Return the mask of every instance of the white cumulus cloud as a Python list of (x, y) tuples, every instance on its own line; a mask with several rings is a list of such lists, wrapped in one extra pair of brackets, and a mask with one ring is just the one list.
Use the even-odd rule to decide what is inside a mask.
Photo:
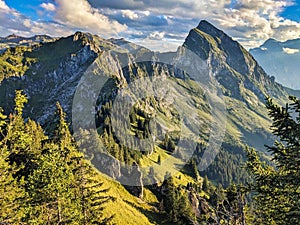
[(46, 10), (47, 11), (55, 11), (56, 8), (54, 4), (50, 3), (43, 3), (39, 5), (41, 6), (40, 7)]
[(149, 39), (156, 40), (162, 40), (164, 38), (165, 34), (165, 32), (161, 32), (155, 31), (156, 32), (152, 32), (148, 37)]
[(0, 0), (0, 11), (5, 12), (9, 12), (10, 10), (10, 9), (7, 5), (4, 0)]
[(78, 30), (86, 31), (108, 37), (110, 35), (116, 36), (118, 33), (127, 29), (126, 25), (121, 24), (115, 20), (109, 18), (101, 13), (99, 10), (92, 7), (87, 0), (73, 0), (72, 2), (68, 0), (55, 0), (55, 4), (49, 3), (43, 3), (38, 6), (51, 13), (53, 16), (51, 20), (47, 21), (48, 20), (33, 19), (8, 6), (3, 0), (0, 0), (0, 32), (2, 37), (14, 33), (23, 36), (31, 36), (37, 34), (46, 34), (52, 36), (66, 36), (71, 34)]
[(94, 8), (85, 0), (71, 0), (73, 1), (65, 0), (56, 0), (57, 5), (57, 9), (55, 18), (61, 23), (65, 24), (71, 27), (94, 33), (103, 35), (104, 36), (115, 35), (127, 29), (126, 25), (121, 24), (115, 20), (111, 20), (106, 16), (100, 13), (98, 9)]
[[(197, 1), (193, 0), (161, 0), (157, 1), (147, 0), (88, 0), (94, 7), (109, 10), (113, 9), (118, 10), (130, 10), (131, 12), (144, 11), (148, 11), (152, 15), (170, 16), (182, 20), (190, 18), (201, 20), (206, 19), (239, 41), (247, 48), (260, 46), (264, 41), (270, 38), (274, 38), (281, 41), (300, 37), (300, 33), (299, 22), (289, 20), (281, 17), (281, 12), (287, 7), (295, 4), (296, 0), (204, 0)], [(189, 20), (186, 20), (186, 26), (188, 29), (192, 28)], [(181, 27), (173, 27), (174, 31), (182, 29)], [(157, 32), (163, 32), (162, 28), (157, 27)], [(157, 25), (154, 22), (153, 27)]]
[(138, 19), (139, 18), (138, 14), (133, 11), (129, 10), (121, 10), (121, 12), (123, 17), (127, 17), (132, 20)]
[(232, 36), (236, 37), (247, 48), (255, 47), (261, 45), (266, 40), (270, 38), (274, 38), (278, 40), (283, 41), (300, 37), (300, 23), (286, 19), (281, 17), (280, 14), (285, 8), (293, 4), (293, 2), (286, 0), (237, 0), (235, 6), (224, 8), (224, 13), (212, 15), (209, 17), (219, 25), (221, 29), (224, 29), (229, 32)]
[(32, 36), (38, 34), (46, 34), (52, 36), (64, 36), (72, 34), (74, 31), (70, 28), (56, 22), (49, 22), (45, 21), (33, 20), (27, 17), (16, 10), (7, 6), (4, 1), (0, 0), (0, 30), (1, 36), (6, 36), (13, 33), (17, 35), (24, 36)]
[(283, 48), (283, 51), (288, 54), (294, 54), (299, 52), (299, 49)]

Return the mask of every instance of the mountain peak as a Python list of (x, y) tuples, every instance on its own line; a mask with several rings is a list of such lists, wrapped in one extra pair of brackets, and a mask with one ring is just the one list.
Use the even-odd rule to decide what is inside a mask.
[(73, 38), (73, 41), (76, 41), (85, 39), (89, 39), (88, 36), (91, 36), (87, 33), (81, 32), (82, 31), (77, 31), (73, 36), (72, 34)]
[(241, 48), (239, 44), (222, 31), (217, 28), (206, 20), (202, 20), (197, 27), (191, 30), (188, 36), (185, 41), (184, 46), (193, 51), (198, 55), (205, 61), (209, 56), (209, 52), (216, 50), (220, 48), (224, 51), (228, 50), (228, 55), (231, 55), (231, 51), (241, 51)]
[(266, 49), (272, 49), (277, 51), (280, 52), (282, 51), (282, 43), (272, 38), (271, 38), (267, 40), (266, 40), (263, 45), (261, 45), (259, 49), (265, 48)]
[(205, 26), (210, 26), (215, 27), (213, 25), (206, 20), (201, 20), (198, 26), (197, 27), (197, 28)]
[(199, 30), (204, 32), (212, 36), (213, 37), (218, 37), (227, 36), (224, 32), (217, 28), (212, 24), (209, 22), (205, 20), (202, 20), (196, 28)]
[(9, 35), (6, 37), (7, 40), (18, 39), (23, 37), (13, 34)]
[(198, 26), (196, 27), (199, 29), (206, 28), (210, 28), (217, 29), (214, 25), (206, 20), (201, 20)]
[(276, 40), (272, 38), (268, 38), (270, 39), (266, 40), (264, 44), (263, 43), (264, 46), (276, 44), (278, 44), (280, 43)]
[[(223, 87), (228, 90), (229, 96), (236, 98), (240, 100), (244, 98), (243, 89), (238, 88), (241, 84), (263, 101), (264, 101), (265, 96), (268, 92), (270, 86), (276, 86), (276, 90), (279, 92), (281, 91), (280, 87), (275, 85), (273, 80), (269, 78), (263, 70), (257, 63), (253, 57), (236, 41), (231, 38), (231, 37), (208, 22), (203, 19), (196, 28), (192, 29), (185, 41), (184, 46), (185, 47), (193, 52), (209, 64), (214, 72), (215, 76)], [(257, 88), (257, 84), (261, 84), (260, 88)]]

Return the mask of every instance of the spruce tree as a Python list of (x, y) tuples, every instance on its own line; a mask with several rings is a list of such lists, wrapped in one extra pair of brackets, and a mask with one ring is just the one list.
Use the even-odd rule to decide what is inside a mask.
[(177, 224), (188, 224), (193, 223), (195, 215), (194, 214), (188, 198), (188, 194), (186, 190), (175, 186), (173, 179), (170, 175), (171, 174), (166, 174), (166, 178), (163, 184), (163, 187), (166, 188), (166, 192), (164, 196), (163, 197), (163, 205), (165, 210), (168, 215), (169, 219)]
[(20, 184), (13, 176), (15, 172), (14, 165), (10, 165), (9, 160), (9, 150), (7, 146), (4, 142), (3, 139), (5, 135), (6, 131), (6, 117), (3, 113), (2, 107), (0, 110), (0, 136), (1, 134), (0, 143), (0, 210), (0, 224), (20, 224), (22, 221), (22, 217), (24, 216), (23, 211), (23, 203), (25, 195), (24, 189)]
[(115, 200), (113, 198), (108, 196), (107, 193), (109, 189), (103, 187), (103, 183), (99, 180), (101, 179), (96, 169), (86, 160), (82, 157), (77, 157), (77, 166), (75, 169), (75, 180), (76, 180), (75, 184), (77, 188), (77, 196), (80, 196), (77, 200), (78, 207), (81, 215), (78, 219), (80, 220), (80, 224), (84, 225), (95, 224), (105, 224), (109, 223), (112, 219), (113, 215), (109, 217), (105, 218), (103, 215), (104, 204), (110, 201)]
[(196, 163), (194, 159), (192, 159), (190, 163), (190, 166), (192, 170), (192, 175), (196, 181), (199, 181), (200, 180), (200, 176)]
[(252, 149), (246, 149), (248, 158), (247, 167), (253, 176), (255, 181), (252, 187), (256, 194), (255, 199), (257, 210), (256, 224), (300, 224), (300, 203), (299, 205), (300, 193), (299, 187), (300, 179), (300, 107), (300, 101), (294, 97), (290, 97), (292, 103), (282, 107), (276, 105), (269, 97), (267, 100), (267, 109), (269, 110), (269, 114), (273, 122), (271, 127), (273, 132), (280, 140), (275, 142), (274, 146), (266, 148), (271, 153), (272, 159), (275, 165), (275, 168), (261, 161), (257, 152)]

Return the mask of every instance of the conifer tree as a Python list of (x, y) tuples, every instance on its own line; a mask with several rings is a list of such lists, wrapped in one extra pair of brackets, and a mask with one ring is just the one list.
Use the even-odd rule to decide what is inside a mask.
[(106, 195), (107, 189), (102, 188), (102, 184), (96, 171), (78, 150), (74, 140), (70, 132), (61, 106), (57, 103), (57, 110), (58, 124), (53, 139), (44, 144), (38, 167), (28, 179), (29, 187), (29, 192), (31, 199), (28, 216), (28, 222), (40, 224), (44, 221), (49, 224), (106, 224), (111, 220), (111, 217), (107, 218), (103, 218), (103, 204), (112, 199)]
[(13, 177), (14, 171), (14, 165), (9, 165), (9, 150), (3, 141), (5, 135), (6, 129), (6, 117), (3, 113), (2, 107), (0, 110), (0, 136), (1, 134), (0, 143), (0, 210), (0, 224), (20, 224), (22, 220), (21, 220), (23, 216), (22, 205), (25, 195), (24, 189), (22, 187)]
[(199, 181), (200, 177), (200, 176), (196, 163), (194, 159), (192, 159), (190, 163), (191, 168), (192, 170), (192, 174), (196, 181)]
[(267, 147), (272, 156), (272, 159), (275, 164), (275, 168), (261, 161), (257, 152), (252, 149), (246, 149), (248, 158), (247, 167), (253, 176), (255, 181), (252, 187), (255, 193), (257, 193), (255, 200), (257, 208), (257, 213), (256, 224), (300, 224), (300, 206), (299, 202), (300, 196), (300, 191), (299, 187), (300, 179), (300, 121), (300, 100), (290, 96), (291, 104), (286, 104), (286, 107), (281, 107), (273, 103), (272, 99), (268, 98), (267, 101), (267, 106), (270, 116), (273, 121), (272, 127), (273, 133), (281, 140), (275, 142), (275, 145), (271, 147)]
[(103, 188), (103, 184), (100, 180), (98, 173), (94, 167), (87, 161), (82, 157), (77, 157), (77, 167), (75, 170), (75, 178), (76, 182), (75, 184), (77, 188), (77, 196), (81, 196), (77, 200), (78, 207), (81, 215), (79, 219), (80, 220), (80, 224), (84, 225), (93, 224), (105, 224), (109, 223), (112, 219), (113, 215), (109, 217), (105, 218), (103, 215), (104, 204), (109, 201), (115, 200), (113, 198), (108, 196), (107, 193), (110, 189)]
[(205, 176), (202, 183), (202, 190), (208, 193), (210, 193), (211, 189), (211, 187), (209, 183), (209, 181), (207, 175), (205, 175)]
[(191, 223), (194, 219), (194, 215), (188, 198), (186, 190), (175, 186), (173, 179), (170, 175), (171, 174), (166, 174), (166, 178), (163, 185), (166, 188), (166, 192), (164, 196), (163, 201), (164, 208), (168, 215), (170, 220), (173, 222), (176, 222), (176, 224), (187, 224)]

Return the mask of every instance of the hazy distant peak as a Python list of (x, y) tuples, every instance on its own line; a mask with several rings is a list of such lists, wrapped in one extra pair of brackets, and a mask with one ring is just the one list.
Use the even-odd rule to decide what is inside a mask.
[(19, 39), (23, 38), (23, 37), (13, 34), (9, 35), (4, 39), (10, 40), (15, 39)]

